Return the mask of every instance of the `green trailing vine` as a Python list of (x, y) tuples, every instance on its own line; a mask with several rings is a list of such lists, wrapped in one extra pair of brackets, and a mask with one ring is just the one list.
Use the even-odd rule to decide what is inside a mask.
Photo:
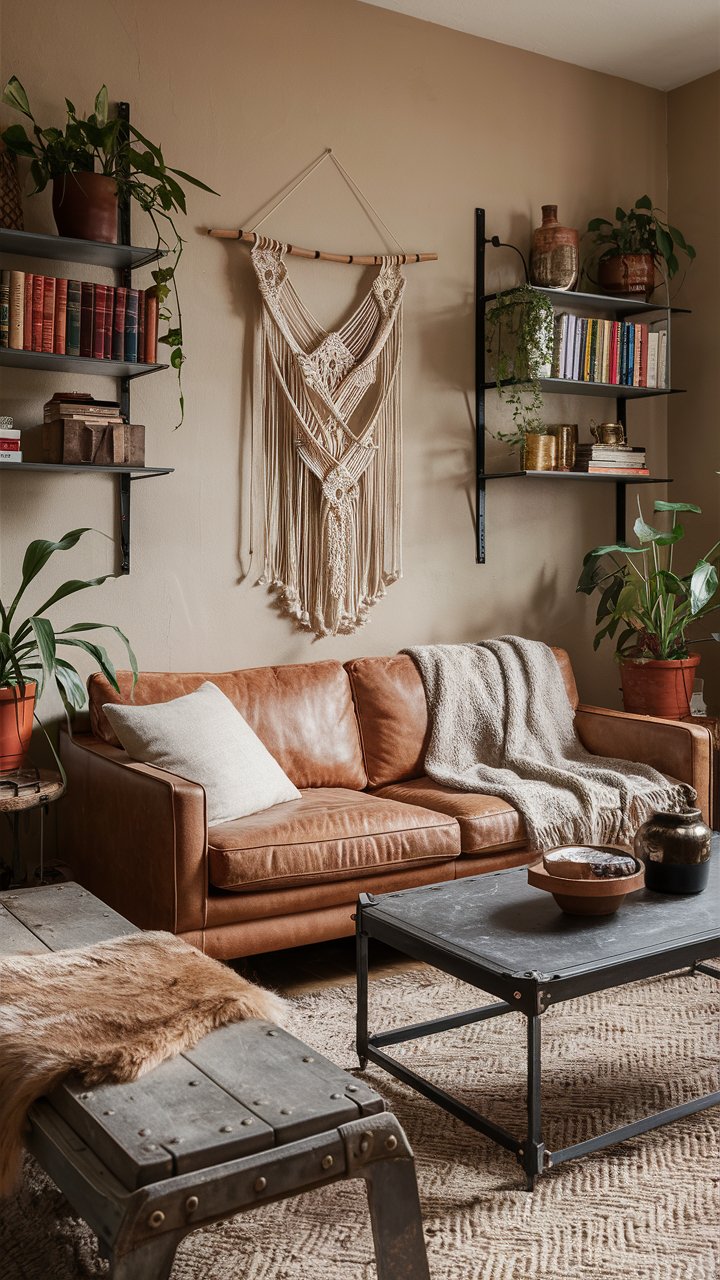
[(542, 420), (543, 396), (539, 371), (552, 360), (554, 312), (551, 301), (527, 284), (499, 294), (486, 312), (486, 351), (491, 358), (498, 393), (511, 410), (514, 431), (497, 431), (496, 438), (511, 446), (511, 451), (521, 448), (526, 434), (547, 434)]

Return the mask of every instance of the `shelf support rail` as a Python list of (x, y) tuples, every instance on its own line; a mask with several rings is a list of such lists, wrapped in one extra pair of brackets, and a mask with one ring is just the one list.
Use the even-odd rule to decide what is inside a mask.
[(485, 346), (486, 342), (485, 319), (485, 308), (480, 299), (485, 290), (485, 254), (486, 238), (485, 209), (476, 208), (475, 214), (475, 412), (476, 456), (476, 497), (475, 508), (476, 564), (484, 564), (486, 555), (485, 540), (485, 521), (486, 485), (484, 477), (485, 467)]

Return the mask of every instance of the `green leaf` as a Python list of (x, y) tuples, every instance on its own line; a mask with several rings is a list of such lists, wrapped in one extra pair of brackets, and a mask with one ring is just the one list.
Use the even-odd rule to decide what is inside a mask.
[(77, 638), (64, 637), (60, 634), (56, 637), (58, 645), (68, 646), (78, 648), (88, 653), (94, 660), (102, 673), (116, 691), (120, 693), (115, 667), (104, 646)]
[(30, 627), (35, 637), (42, 667), (42, 686), (38, 691), (38, 700), (47, 684), (54, 678), (56, 659), (56, 649), (54, 628), (47, 618), (32, 616), (29, 620)]
[[(57, 633), (58, 643), (66, 636), (89, 631), (106, 629), (115, 633), (124, 644), (128, 657), (133, 678), (133, 689), (137, 682), (139, 671), (136, 656), (125, 633), (117, 626), (113, 624), (93, 622), (95, 623), (78, 623), (63, 629)], [(120, 692), (115, 681), (114, 686), (118, 692)], [(108, 677), (111, 681), (113, 683), (112, 677)]]
[(20, 81), (16, 76), (12, 76), (5, 86), (2, 93), (2, 102), (11, 107), (18, 110), (29, 118), (33, 119), (28, 100), (27, 95)]
[(73, 103), (66, 97), (65, 99), (66, 109), (69, 117), (73, 119), (76, 117), (76, 109)]
[(184, 362), (184, 357), (180, 348), (174, 348), (171, 354), (170, 359), (171, 368), (178, 369)]
[(636, 201), (634, 207), (637, 209), (643, 209), (652, 210), (652, 201), (648, 195), (644, 195)]
[(58, 601), (78, 592), (96, 586), (101, 585), (110, 578), (114, 578), (115, 574), (107, 574), (96, 578), (85, 580), (69, 580), (62, 584), (43, 604), (36, 612), (43, 614)]
[(36, 149), (34, 144), (28, 136), (23, 126), (19, 124), (12, 125), (0, 135), (5, 143), (8, 149), (14, 154), (26, 157), (34, 157)]
[(587, 231), (598, 231), (603, 226), (611, 227), (612, 223), (608, 220), (603, 218), (594, 218), (589, 221)]
[(669, 224), (668, 225), (668, 230), (674, 241), (682, 250), (687, 251), (687, 244), (683, 235), (678, 229)]
[(670, 235), (662, 228), (658, 226), (656, 228), (656, 236), (658, 248), (663, 257), (668, 263), (673, 255), (673, 241)]
[(104, 127), (107, 122), (109, 105), (108, 98), (108, 90), (104, 83), (95, 98), (94, 112), (98, 125)]
[(671, 278), (679, 271), (679, 263), (675, 254), (672, 252), (667, 260), (668, 276)]
[(687, 255), (692, 261), (696, 256), (696, 252), (695, 248), (691, 245), (687, 243), (686, 248)]
[(653, 543), (658, 546), (672, 545), (681, 539), (684, 534), (683, 526), (676, 522), (668, 533), (647, 524), (641, 515), (636, 519), (633, 529), (640, 542)]
[(198, 188), (215, 195), (220, 195), (215, 190), (186, 172), (168, 166), (169, 171)]
[(62, 659), (58, 658), (55, 667), (55, 678), (63, 702), (67, 710), (81, 711), (85, 705), (87, 696), (85, 686), (82, 680), (74, 667)]
[(682, 512), (688, 512), (701, 514), (701, 508), (694, 504), (679, 502), (669, 502), (661, 500), (656, 500), (654, 504), (654, 510), (657, 512), (663, 511)]
[(718, 586), (718, 575), (716, 567), (706, 561), (700, 560), (694, 570), (690, 582), (690, 611), (693, 616), (697, 614), (707, 605), (714, 595)]

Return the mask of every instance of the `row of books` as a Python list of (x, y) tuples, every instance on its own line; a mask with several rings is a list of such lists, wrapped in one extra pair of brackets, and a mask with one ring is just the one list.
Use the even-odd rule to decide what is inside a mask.
[(3, 414), (0, 418), (0, 462), (19, 463), (24, 459), (21, 446), (21, 431), (13, 427), (13, 417)]
[(0, 348), (150, 364), (157, 363), (158, 317), (158, 302), (153, 289), (141, 290), (16, 271), (3, 270), (0, 274)]
[(561, 312), (556, 318), (550, 376), (578, 381), (647, 388), (665, 388), (667, 375), (667, 327), (658, 328), (648, 324), (597, 318), (588, 318)]
[(649, 475), (649, 470), (646, 465), (646, 451), (644, 447), (624, 445), (606, 445), (595, 443), (577, 444), (575, 470), (600, 475), (604, 474)]

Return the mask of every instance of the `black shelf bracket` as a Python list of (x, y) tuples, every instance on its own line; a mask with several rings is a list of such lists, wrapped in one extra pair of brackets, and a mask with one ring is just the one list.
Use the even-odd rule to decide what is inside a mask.
[(486, 485), (484, 477), (485, 467), (485, 350), (486, 340), (484, 295), (485, 291), (485, 257), (486, 235), (485, 210), (476, 207), (475, 214), (475, 412), (476, 436), (476, 497), (475, 510), (476, 564), (485, 564), (485, 523)]

